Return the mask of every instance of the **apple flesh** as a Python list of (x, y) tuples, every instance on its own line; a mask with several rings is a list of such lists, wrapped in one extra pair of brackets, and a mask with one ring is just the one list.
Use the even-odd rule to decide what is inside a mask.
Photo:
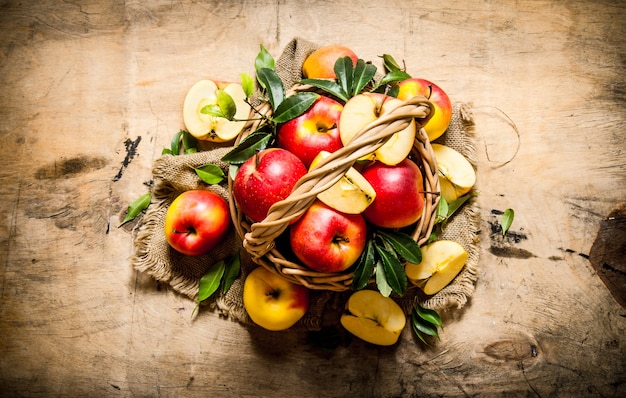
[(166, 213), (164, 229), (166, 239), (169, 245), (180, 253), (191, 256), (198, 256), (206, 253), (221, 243), (229, 232), (231, 219), (228, 205), (222, 197), (215, 193), (203, 190), (189, 190), (178, 195), (170, 205)]
[(406, 317), (401, 307), (392, 298), (383, 296), (380, 292), (371, 290), (361, 290), (352, 294), (348, 300), (346, 307), (346, 313), (340, 317), (340, 321), (344, 328), (357, 337), (367, 342), (378, 345), (385, 346), (390, 346), (396, 343), (406, 323)]
[[(373, 202), (376, 196), (376, 192), (371, 185), (355, 168), (351, 167), (339, 181), (326, 190), (318, 194), (316, 198), (330, 207), (343, 213), (350, 214), (360, 214)], [(322, 150), (313, 161), (311, 165), (310, 170), (314, 169), (319, 162), (331, 154)]]
[[(345, 105), (339, 121), (339, 131), (342, 143), (345, 147), (362, 129), (382, 116), (388, 113), (402, 103), (400, 100), (380, 93), (363, 93), (350, 98)], [(411, 121), (409, 125), (404, 129), (394, 134), (379, 148), (365, 159), (372, 160), (376, 160), (389, 165), (393, 165), (397, 164), (407, 157), (411, 151), (413, 147), (417, 130), (415, 122)]]
[(367, 228), (364, 218), (358, 214), (345, 214), (337, 211), (316, 199), (299, 220), (290, 226), (290, 243), (293, 252), (304, 265), (318, 272), (340, 272), (345, 270), (356, 262), (364, 249), (367, 237)]
[(334, 71), (334, 67), (337, 60), (346, 56), (348, 56), (352, 59), (353, 65), (356, 65), (358, 58), (354, 51), (345, 46), (333, 44), (321, 47), (307, 56), (302, 66), (302, 72), (305, 78), (320, 79), (336, 79), (336, 75)]
[(328, 97), (320, 96), (312, 105), (308, 110), (299, 116), (283, 124), (279, 127), (277, 135), (277, 142), (278, 146), (291, 152), (301, 159), (305, 166), (309, 167), (316, 156), (322, 151), (333, 152), (339, 149), (343, 146), (339, 135), (338, 126), (339, 120), (343, 107), (340, 103)]
[(408, 158), (394, 166), (387, 165), (377, 161), (364, 169), (362, 173), (363, 177), (369, 182), (376, 192), (376, 197), (372, 204), (365, 209), (363, 214), (367, 221), (377, 226), (385, 228), (400, 228), (408, 226), (418, 221), (421, 217), (425, 205), (423, 180), (422, 174), (417, 165)]
[(271, 206), (277, 202), (287, 198), (298, 180), (306, 174), (307, 170), (302, 161), (289, 151), (279, 148), (268, 148), (256, 154), (241, 165), (233, 181), (233, 195), (238, 208), (254, 222), (262, 221), (266, 217)]
[(428, 80), (419, 78), (410, 78), (399, 83), (398, 86), (399, 89), (397, 98), (401, 100), (406, 100), (419, 95), (424, 97), (432, 102), (434, 106), (433, 114), (424, 126), (426, 132), (430, 141), (433, 141), (441, 136), (448, 129), (452, 116), (452, 104), (449, 97), (445, 91), (435, 84)]
[(421, 247), (422, 261), (418, 264), (407, 262), (405, 266), (405, 271), (408, 279), (414, 284), (421, 287), (425, 294), (432, 295), (438, 292), (450, 283), (459, 273), (467, 262), (468, 254), (460, 243), (450, 240), (440, 240)]
[(309, 292), (306, 287), (293, 283), (261, 266), (252, 270), (245, 279), (243, 289), (243, 301), (244, 307), (250, 318), (254, 323), (270, 331), (278, 331), (288, 329), (304, 316), (308, 309), (309, 303)]
[[(215, 142), (225, 142), (233, 140), (242, 130), (246, 122), (241, 120), (249, 118), (250, 106), (245, 102), (246, 96), (241, 85), (237, 83), (231, 83), (215, 82), (211, 80), (200, 80), (193, 85), (188, 92), (185, 98), (183, 106), (183, 121), (188, 132), (197, 139)], [(231, 96), (236, 106), (236, 112), (232, 121), (222, 117), (217, 117), (200, 112), (206, 105), (217, 105), (217, 90), (222, 90)]]
[(476, 174), (474, 169), (470, 162), (459, 152), (447, 146), (440, 144), (432, 144), (433, 152), (437, 161), (438, 175), (442, 195), (448, 203), (452, 202), (470, 191), (475, 184), (476, 180)]

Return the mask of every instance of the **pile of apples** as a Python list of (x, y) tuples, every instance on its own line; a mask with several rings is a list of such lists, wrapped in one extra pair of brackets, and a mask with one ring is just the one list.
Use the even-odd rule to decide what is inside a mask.
[[(352, 268), (364, 251), (370, 232), (378, 228), (396, 230), (411, 226), (421, 219), (425, 203), (424, 181), (420, 168), (413, 160), (411, 154), (421, 124), (413, 120), (402, 130), (395, 133), (375, 151), (360, 159), (334, 185), (322, 192), (302, 215), (290, 221), (286, 238), (290, 245), (290, 251), (304, 266), (321, 273), (341, 273)], [(256, 152), (238, 167), (233, 179), (232, 194), (237, 207), (252, 222), (264, 221), (272, 205), (288, 197), (298, 180), (316, 167), (329, 155), (348, 144), (364, 127), (380, 118), (409, 98), (422, 95), (432, 103), (431, 115), (423, 126), (431, 142), (440, 137), (449, 126), (452, 115), (452, 105), (448, 96), (438, 85), (424, 79), (410, 77), (398, 82), (393, 96), (386, 92), (358, 92), (344, 102), (330, 96), (321, 95), (300, 115), (278, 125), (272, 145)], [(241, 84), (202, 80), (190, 89), (184, 103), (183, 115), (186, 128), (197, 139), (218, 142), (229, 142), (241, 133), (252, 107)], [(294, 325), (308, 310), (309, 293), (306, 287), (289, 281), (261, 266), (246, 276), (243, 295), (244, 305), (251, 319), (257, 324), (269, 330), (284, 330)], [(340, 322), (347, 330), (366, 341), (381, 345), (393, 345), (407, 322), (403, 310), (390, 298), (375, 290), (366, 289), (352, 293)], [(429, 294), (434, 294), (450, 282), (460, 271), (467, 258), (467, 252), (455, 242), (436, 241), (422, 248), (422, 262), (418, 264), (405, 263), (406, 277)], [(442, 195), (448, 203), (469, 192), (475, 182), (474, 168), (459, 152), (440, 144), (433, 144), (438, 166)], [(346, 46), (330, 45), (313, 52), (301, 66), (304, 79), (324, 79), (337, 82), (334, 66), (338, 59), (349, 57), (356, 66), (359, 57)], [(224, 103), (224, 92), (230, 97), (235, 107), (228, 118), (212, 115), (207, 109)], [(166, 233), (173, 237), (186, 227), (171, 224)], [(213, 243), (220, 238), (208, 237)]]

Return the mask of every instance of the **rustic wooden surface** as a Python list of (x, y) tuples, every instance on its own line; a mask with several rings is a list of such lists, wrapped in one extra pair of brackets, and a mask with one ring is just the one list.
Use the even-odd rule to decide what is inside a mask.
[[(0, 133), (2, 137), (0, 179), (0, 259), (0, 390), (3, 396), (216, 396), (336, 397), (357, 396), (626, 396), (626, 315), (589, 263), (589, 253), (601, 223), (613, 209), (626, 200), (626, 87), (624, 69), (626, 45), (626, 6), (621, 1), (401, 1), (372, 2), (288, 1), (91, 1), (71, 2), (7, 0), (0, 3)], [(464, 309), (443, 314), (447, 325), (441, 339), (431, 350), (420, 347), (407, 329), (397, 347), (379, 348), (355, 340), (329, 353), (307, 344), (306, 334), (253, 331), (206, 311), (192, 321), (193, 302), (131, 269), (128, 259), (133, 249), (129, 234), (116, 226), (126, 205), (146, 191), (152, 162), (181, 125), (181, 105), (187, 88), (199, 78), (236, 79), (240, 72), (253, 73), (253, 61), (261, 43), (276, 57), (295, 35), (323, 44), (340, 42), (351, 47), (367, 60), (386, 52), (406, 61), (410, 72), (439, 82), (455, 100), (474, 105), (479, 163), (479, 201), (482, 217), (480, 277), (470, 303)], [(498, 230), (501, 212), (510, 207), (517, 213), (509, 235), (502, 237)]]

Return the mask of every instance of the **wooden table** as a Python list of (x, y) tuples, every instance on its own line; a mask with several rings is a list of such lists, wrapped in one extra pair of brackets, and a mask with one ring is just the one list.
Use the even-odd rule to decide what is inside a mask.
[[(626, 197), (626, 138), (624, 53), (626, 49), (626, 9), (623, 2), (549, 1), (401, 1), (372, 2), (288, 1), (20, 2), (8, 0), (0, 7), (0, 132), (2, 139), (0, 178), (1, 226), (0, 389), (3, 396), (292, 396), (310, 397), (383, 396), (623, 396), (626, 392), (626, 310), (617, 303), (589, 261), (590, 251), (602, 222)], [(262, 43), (274, 56), (296, 35), (320, 44), (343, 43), (371, 61), (384, 52), (405, 60), (410, 72), (440, 83), (455, 101), (472, 104), (477, 136), (479, 204), (482, 216), (480, 276), (470, 302), (463, 309), (443, 314), (446, 325), (440, 341), (430, 350), (419, 345), (407, 327), (397, 347), (381, 348), (356, 340), (329, 353), (308, 345), (305, 333), (275, 333), (252, 330), (205, 310), (193, 320), (194, 302), (130, 268), (131, 236), (117, 226), (128, 203), (146, 192), (153, 162), (182, 125), (181, 106), (187, 88), (200, 78), (236, 79), (241, 72), (253, 73), (253, 61)], [(509, 207), (517, 214), (507, 237), (497, 232), (501, 212)]]

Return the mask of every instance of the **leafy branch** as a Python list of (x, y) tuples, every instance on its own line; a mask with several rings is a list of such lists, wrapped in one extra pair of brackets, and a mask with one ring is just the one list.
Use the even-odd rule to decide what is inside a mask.
[(408, 261), (416, 264), (421, 262), (421, 251), (419, 245), (407, 234), (401, 232), (389, 230), (377, 230), (367, 241), (366, 246), (357, 263), (354, 272), (351, 290), (360, 290), (366, 287), (374, 275), (377, 287), (381, 294), (387, 297), (393, 292), (401, 296), (405, 294), (408, 286), (408, 281), (402, 261)]
[(229, 290), (235, 280), (240, 276), (241, 269), (240, 255), (238, 251), (236, 254), (219, 261), (212, 265), (209, 269), (202, 277), (199, 282), (199, 287), (196, 307), (194, 309), (194, 314), (202, 302), (208, 299), (215, 294), (219, 290), (221, 295), (225, 295)]
[(423, 308), (416, 299), (411, 312), (410, 321), (412, 329), (415, 334), (419, 339), (423, 343), (427, 346), (430, 346), (426, 340), (426, 336), (436, 337), (439, 341), (438, 327), (443, 330), (443, 324), (441, 318), (435, 310)]

